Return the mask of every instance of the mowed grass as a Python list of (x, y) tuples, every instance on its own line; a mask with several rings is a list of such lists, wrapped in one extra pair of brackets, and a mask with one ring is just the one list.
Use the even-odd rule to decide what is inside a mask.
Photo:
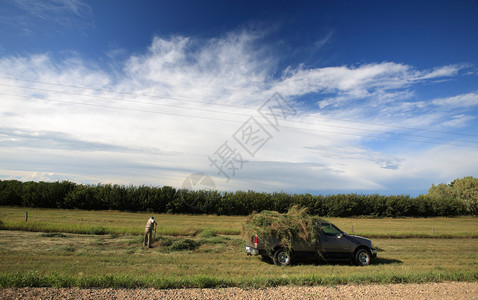
[(107, 235), (49, 234), (34, 232), (2, 230), (0, 234), (0, 286), (57, 286), (144, 287), (169, 288), (174, 287), (211, 287), (226, 286), (259, 287), (288, 284), (310, 285), (319, 284), (419, 282), (453, 280), (477, 281), (478, 277), (478, 239), (374, 239), (376, 246), (380, 249), (379, 256), (369, 267), (359, 267), (348, 264), (325, 264), (314, 260), (300, 261), (290, 267), (278, 267), (257, 257), (246, 256), (242, 247), (242, 240), (237, 237), (223, 236), (204, 238), (199, 236), (194, 238), (200, 246), (194, 250), (175, 251), (161, 245), (162, 240), (156, 241), (153, 248), (147, 250), (141, 246), (141, 237), (131, 235)]
[[(210, 230), (217, 234), (239, 235), (247, 217), (243, 216), (188, 215), (179, 215), (144, 213), (138, 213), (111, 211), (93, 211), (6, 207), (0, 207), (0, 219), (2, 228), (9, 229), (48, 232), (58, 232), (104, 234), (110, 233), (115, 234), (143, 234), (145, 223), (152, 214), (158, 222), (158, 234), (177, 236), (193, 236), (205, 230)], [(429, 218), (371, 218), (367, 217), (353, 218), (325, 218), (330, 221), (349, 234), (363, 235), (369, 237), (387, 237), (396, 238), (419, 237), (471, 237), (478, 238), (478, 217), (467, 216), (448, 218), (439, 217)], [(28, 211), (28, 222), (25, 222), (25, 215)]]
[[(173, 215), (108, 211), (91, 211), (0, 207), (0, 226), (5, 230), (0, 230), (0, 287), (14, 286), (95, 287), (150, 287), (161, 288), (238, 286), (245, 287), (261, 287), (292, 284), (299, 285), (366, 283), (424, 282), (449, 280), (464, 281), (478, 281), (478, 238), (478, 217), (438, 218), (326, 218), (347, 232), (373, 237), (374, 245), (379, 249), (378, 258), (368, 267), (359, 267), (348, 264), (325, 264), (313, 260), (299, 261), (289, 267), (281, 268), (259, 258), (246, 256), (243, 249), (244, 243), (239, 234), (246, 217), (186, 215)], [(142, 248), (142, 235), (146, 221), (152, 214), (159, 222), (159, 229), (152, 249)], [(28, 211), (28, 222), (25, 222), (25, 211)]]

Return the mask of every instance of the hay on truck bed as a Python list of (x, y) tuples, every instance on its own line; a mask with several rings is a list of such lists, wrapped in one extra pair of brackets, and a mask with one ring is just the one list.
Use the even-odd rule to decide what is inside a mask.
[(282, 247), (292, 250), (292, 242), (300, 240), (310, 243), (318, 243), (320, 235), (318, 223), (327, 222), (318, 216), (309, 215), (306, 208), (300, 208), (297, 206), (292, 206), (287, 213), (283, 214), (273, 211), (265, 210), (259, 213), (252, 213), (248, 218), (244, 227), (243, 235), (246, 240), (257, 234), (261, 238), (262, 236), (266, 250), (271, 251), (271, 245), (267, 245), (269, 240), (279, 240)]

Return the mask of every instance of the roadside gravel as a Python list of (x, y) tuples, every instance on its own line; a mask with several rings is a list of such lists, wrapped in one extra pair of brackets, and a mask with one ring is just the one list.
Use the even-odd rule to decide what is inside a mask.
[(226, 288), (218, 289), (173, 289), (167, 290), (145, 289), (94, 289), (62, 288), (58, 289), (50, 288), (12, 288), (0, 289), (0, 299), (127, 299), (234, 299), (351, 299), (361, 298), (372, 299), (478, 299), (478, 283), (456, 282), (447, 282), (445, 283), (408, 284), (366, 285), (348, 285), (303, 287), (287, 286), (259, 289)]

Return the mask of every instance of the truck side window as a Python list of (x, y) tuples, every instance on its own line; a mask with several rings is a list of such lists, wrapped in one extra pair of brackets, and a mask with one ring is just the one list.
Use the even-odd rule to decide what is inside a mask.
[(327, 235), (340, 236), (341, 234), (341, 232), (332, 225), (330, 224), (324, 224), (326, 223), (322, 224), (322, 229), (323, 233)]

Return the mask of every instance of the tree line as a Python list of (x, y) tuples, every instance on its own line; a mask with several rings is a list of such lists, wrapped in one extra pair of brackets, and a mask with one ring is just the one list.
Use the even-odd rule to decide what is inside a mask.
[(291, 194), (280, 192), (269, 193), (250, 191), (220, 192), (215, 190), (197, 191), (178, 189), (168, 186), (161, 187), (108, 184), (87, 185), (74, 183), (69, 181), (47, 182), (23, 182), (15, 180), (0, 180), (0, 205), (50, 208), (98, 210), (144, 211), (159, 213), (209, 214), (226, 215), (248, 215), (254, 211), (273, 210), (284, 214), (291, 207), (295, 205), (308, 208), (308, 212), (313, 215), (336, 217), (345, 217), (365, 215), (381, 217), (414, 216), (450, 216), (470, 214), (476, 215), (478, 211), (478, 179), (471, 177), (454, 180), (451, 184), (432, 185), (427, 194), (414, 197), (401, 195), (355, 194), (357, 193), (327, 195)]

